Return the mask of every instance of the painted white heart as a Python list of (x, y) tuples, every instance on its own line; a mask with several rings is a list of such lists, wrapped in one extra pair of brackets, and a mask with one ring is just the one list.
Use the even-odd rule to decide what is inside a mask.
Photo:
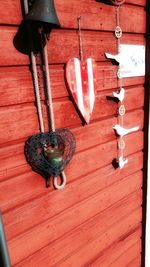
[(70, 93), (72, 97), (74, 102), (83, 118), (86, 123), (88, 124), (90, 120), (91, 115), (93, 111), (95, 99), (96, 89), (96, 79), (97, 73), (96, 62), (91, 58), (89, 58), (85, 61), (81, 61), (77, 58), (71, 58), (68, 62), (66, 68), (66, 77)]

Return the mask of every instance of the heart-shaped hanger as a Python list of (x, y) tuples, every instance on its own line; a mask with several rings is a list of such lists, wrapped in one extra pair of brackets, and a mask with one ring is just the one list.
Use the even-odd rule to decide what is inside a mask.
[(64, 169), (71, 159), (74, 154), (76, 144), (74, 136), (68, 129), (59, 129), (54, 132), (45, 133), (41, 133), (33, 135), (26, 141), (25, 146), (25, 155), (28, 162), (31, 165), (32, 169), (41, 175), (47, 180), (45, 181), (49, 181), (50, 177), (51, 176), (55, 177), (60, 175), (60, 174)]
[(86, 123), (88, 124), (90, 120), (94, 107), (95, 98), (96, 90), (96, 82), (97, 78), (96, 67), (96, 62), (91, 58), (89, 58), (85, 61), (81, 61), (77, 58), (71, 58), (68, 62), (66, 68), (66, 77), (68, 85), (69, 91), (75, 104), (83, 118)]

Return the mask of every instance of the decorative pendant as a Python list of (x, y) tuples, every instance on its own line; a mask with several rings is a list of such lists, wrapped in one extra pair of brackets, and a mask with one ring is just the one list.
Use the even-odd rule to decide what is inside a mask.
[[(30, 27), (28, 27), (30, 40), (30, 46), (31, 54), (30, 52), (31, 63), (36, 100), (38, 115), (39, 119), (40, 133), (32, 135), (26, 142), (24, 150), (27, 161), (31, 166), (34, 171), (35, 171), (45, 178), (47, 188), (50, 184), (50, 178), (52, 178), (54, 187), (56, 189), (61, 189), (65, 187), (66, 183), (66, 176), (64, 172), (64, 169), (71, 159), (75, 151), (75, 139), (73, 135), (68, 129), (63, 129), (55, 130), (55, 123), (52, 98), (50, 76), (49, 72), (48, 57), (47, 46), (46, 42), (48, 38), (48, 33), (52, 26), (56, 27), (60, 26), (55, 9), (53, 1), (49, 1), (45, 9), (43, 8), (42, 12), (38, 13), (42, 5), (42, 1), (38, 1), (37, 5), (32, 1), (30, 1), (31, 6), (33, 4), (30, 13), (29, 10), (30, 5), (28, 1), (24, 0), (23, 4), (25, 15), (25, 20), (34, 21), (35, 25), (34, 29), (39, 36), (39, 43), (40, 53), (38, 53), (39, 59), (41, 66), (40, 71), (40, 75), (37, 68), (37, 56), (32, 52), (34, 47), (34, 43), (32, 39), (32, 35), (30, 31)], [(39, 80), (39, 75), (42, 76), (44, 88), (45, 101), (47, 109), (47, 122), (49, 129), (49, 133), (45, 132), (44, 121), (41, 99), (40, 85)], [(57, 176), (60, 176), (62, 182), (58, 184), (57, 180)]]
[(79, 55), (80, 59), (76, 58), (71, 58), (66, 65), (66, 78), (68, 86), (69, 92), (70, 93), (74, 103), (80, 114), (85, 123), (89, 124), (90, 120), (94, 107), (96, 91), (97, 75), (97, 65), (94, 59), (90, 58), (85, 59), (84, 61), (83, 54), (82, 38), (81, 33), (81, 16), (77, 18), (78, 26), (79, 51)]
[(117, 26), (115, 30), (115, 35), (117, 39), (118, 37), (118, 39), (122, 37), (122, 30), (120, 26)]
[(122, 30), (120, 26), (119, 25), (119, 15), (120, 5), (124, 3), (124, 1), (118, 0), (111, 0), (111, 1), (115, 6), (116, 4), (116, 23), (117, 25), (115, 29), (115, 36), (117, 40), (117, 53), (118, 54), (114, 55), (107, 53), (105, 53), (106, 58), (111, 60), (112, 63), (118, 66), (117, 77), (120, 84), (120, 88), (117, 92), (113, 92), (114, 100), (116, 99), (119, 104), (118, 109), (118, 122), (117, 124), (113, 126), (113, 128), (118, 137), (118, 156), (112, 162), (114, 168), (120, 167), (118, 168), (122, 169), (128, 163), (128, 159), (124, 159), (124, 155), (125, 143), (123, 139), (124, 136), (128, 134), (138, 130), (140, 128), (138, 127), (139, 126), (128, 129), (124, 128), (124, 116), (126, 112), (126, 108), (124, 104), (123, 105), (123, 101), (125, 97), (125, 90), (122, 86), (122, 79), (120, 71), (120, 65), (123, 60), (121, 56), (120, 49), (120, 39), (122, 36)]
[(46, 179), (47, 185), (51, 176), (55, 177), (60, 175), (63, 171), (66, 166), (70, 161), (74, 154), (75, 150), (76, 142), (73, 134), (67, 129), (59, 129), (54, 132), (44, 133), (42, 133), (33, 135), (26, 141), (25, 146), (25, 155), (28, 163), (31, 165), (32, 169), (41, 175)]
[(126, 109), (124, 105), (120, 105), (119, 110), (118, 108), (118, 112), (120, 116), (124, 116), (126, 111)]
[(96, 89), (96, 79), (97, 81), (96, 75), (97, 77), (96, 68), (96, 62), (91, 58), (89, 58), (85, 61), (81, 61), (77, 58), (73, 58), (68, 61), (66, 68), (66, 75), (69, 91), (75, 104), (83, 118), (86, 123), (88, 124), (90, 120), (93, 111), (95, 99)]

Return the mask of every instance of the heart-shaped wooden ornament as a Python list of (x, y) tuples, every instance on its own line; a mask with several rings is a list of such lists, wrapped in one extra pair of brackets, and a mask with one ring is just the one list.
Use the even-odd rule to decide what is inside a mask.
[(80, 113), (82, 117), (87, 124), (90, 122), (91, 115), (93, 111), (94, 107), (95, 98), (96, 92), (97, 72), (96, 63), (92, 58), (89, 58), (85, 61), (81, 61), (77, 58), (71, 58), (68, 62), (66, 66), (66, 77), (68, 85), (69, 91), (72, 97), (74, 102)]

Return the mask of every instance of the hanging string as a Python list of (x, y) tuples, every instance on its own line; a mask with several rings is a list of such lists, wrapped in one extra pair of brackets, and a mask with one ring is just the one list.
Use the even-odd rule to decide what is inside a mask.
[[(122, 31), (120, 27), (120, 5), (119, 5), (117, 6), (116, 7), (116, 24), (115, 35), (117, 39), (117, 52), (119, 55), (120, 51), (120, 39), (122, 35)], [(123, 157), (124, 151), (124, 142), (123, 137), (119, 137), (118, 144), (119, 142), (118, 158), (118, 160), (120, 156)], [(123, 83), (122, 80), (120, 68), (120, 64), (119, 63), (118, 70), (118, 74), (119, 88), (121, 91)], [(118, 119), (118, 124), (122, 126), (122, 128), (124, 124), (124, 120), (123, 115), (119, 114)], [(122, 106), (122, 102), (120, 106), (121, 108)]]
[(78, 18), (77, 16), (78, 28), (78, 32), (79, 46), (79, 56), (81, 61), (83, 61), (83, 45), (82, 40), (81, 25), (81, 16), (79, 16)]

